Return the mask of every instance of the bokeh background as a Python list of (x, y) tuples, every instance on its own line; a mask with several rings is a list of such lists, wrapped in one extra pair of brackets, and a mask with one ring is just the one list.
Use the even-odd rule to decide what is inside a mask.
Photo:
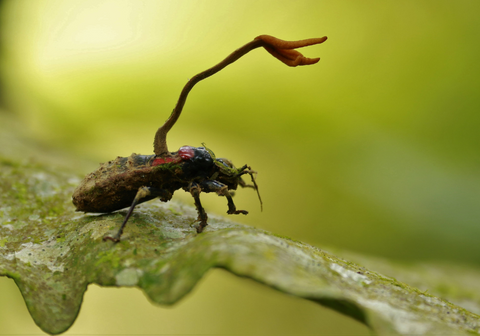
[[(151, 154), (154, 131), (167, 119), (187, 79), (222, 60), (226, 55), (258, 35), (269, 34), (288, 40), (328, 36), (328, 42), (301, 50), (306, 56), (322, 58), (317, 65), (290, 69), (259, 49), (193, 88), (181, 118), (168, 137), (170, 150), (186, 145), (200, 146), (203, 141), (220, 157), (227, 157), (239, 166), (247, 163), (259, 172), (257, 179), (265, 206), (262, 214), (255, 194), (250, 190), (240, 190), (236, 196), (237, 206), (251, 211), (236, 220), (321, 247), (332, 247), (409, 262), (441, 260), (480, 266), (480, 33), (480, 2), (471, 0), (341, 1), (227, 1), (108, 1), (4, 0), (1, 4), (1, 39), (2, 113), (12, 113), (23, 122), (25, 130), (40, 143), (85, 159), (88, 164), (78, 173), (87, 173), (101, 162), (133, 153)], [(218, 270), (210, 272), (194, 292), (173, 308), (153, 307), (137, 289), (106, 289), (90, 285), (79, 318), (69, 333), (244, 334), (368, 334), (368, 330), (354, 321), (309, 302), (292, 298)], [(0, 278), (0, 333), (42, 333), (30, 319), (12, 280)], [(208, 212), (225, 213), (224, 200), (208, 194), (202, 199)], [(180, 191), (175, 197), (191, 203), (191, 198)]]

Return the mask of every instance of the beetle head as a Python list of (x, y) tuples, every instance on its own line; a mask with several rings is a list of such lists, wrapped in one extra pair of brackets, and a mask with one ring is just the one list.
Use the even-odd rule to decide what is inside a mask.
[[(226, 177), (229, 179), (234, 179), (235, 185), (238, 184), (243, 187), (249, 187), (255, 189), (257, 193), (260, 203), (261, 208), (263, 211), (263, 204), (255, 178), (254, 174), (256, 175), (257, 172), (252, 170), (249, 166), (245, 165), (237, 169), (229, 159), (223, 158), (214, 158), (215, 164), (219, 170), (219, 177)], [(252, 183), (252, 185), (247, 184), (243, 181), (242, 176), (246, 174), (250, 175)]]

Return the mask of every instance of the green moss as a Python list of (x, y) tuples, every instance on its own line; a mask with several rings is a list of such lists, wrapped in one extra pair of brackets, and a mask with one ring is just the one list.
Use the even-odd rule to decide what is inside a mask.
[(169, 209), (171, 213), (177, 216), (181, 216), (182, 214), (182, 213), (176, 210), (172, 207), (169, 208)]
[(174, 171), (178, 169), (181, 169), (181, 166), (176, 163), (170, 162), (169, 162), (155, 166), (152, 168), (153, 172), (160, 171)]
[(271, 234), (273, 236), (283, 239), (288, 240), (292, 242), (303, 244), (302, 242), (291, 238), (287, 236), (281, 235), (274, 233), (269, 233), (269, 232), (266, 234)]
[(100, 252), (97, 258), (96, 257), (95, 266), (97, 267), (101, 266), (104, 267), (107, 265), (115, 269), (119, 267), (120, 263), (120, 258), (116, 252), (115, 253), (115, 248), (110, 250)]
[(4, 157), (0, 156), (0, 165), (3, 166), (7, 167), (16, 168), (21, 167), (21, 164), (18, 162)]

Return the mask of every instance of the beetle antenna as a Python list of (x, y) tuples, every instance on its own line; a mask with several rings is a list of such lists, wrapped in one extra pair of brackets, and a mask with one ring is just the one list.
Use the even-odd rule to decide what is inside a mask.
[(256, 183), (255, 179), (253, 175), (253, 172), (249, 172), (249, 174), (251, 177), (252, 182), (255, 190), (256, 190), (260, 203), (261, 211), (263, 211), (263, 203), (259, 192), (258, 185)]
[(299, 52), (293, 49), (323, 43), (327, 38), (326, 36), (321, 38), (314, 38), (296, 41), (284, 41), (268, 35), (261, 35), (233, 52), (222, 61), (216, 65), (194, 76), (187, 82), (182, 91), (176, 105), (167, 121), (157, 131), (154, 140), (154, 151), (155, 155), (160, 156), (169, 154), (166, 138), (167, 134), (179, 118), (189, 93), (196, 83), (215, 74), (230, 64), (234, 62), (252, 50), (262, 46), (272, 55), (287, 65), (294, 67), (300, 65), (308, 65), (317, 63), (320, 58), (309, 58), (305, 57)]

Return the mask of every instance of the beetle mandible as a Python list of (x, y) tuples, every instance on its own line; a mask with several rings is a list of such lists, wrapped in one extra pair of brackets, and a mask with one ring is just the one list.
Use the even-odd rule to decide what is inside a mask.
[[(77, 211), (100, 213), (106, 213), (129, 207), (128, 212), (119, 230), (113, 237), (105, 235), (104, 240), (120, 241), (124, 228), (136, 205), (157, 198), (164, 202), (169, 201), (176, 190), (182, 189), (192, 194), (198, 214), (196, 230), (200, 234), (207, 225), (208, 217), (200, 201), (200, 192), (215, 192), (220, 196), (226, 197), (228, 206), (227, 214), (248, 214), (246, 210), (237, 210), (232, 198), (231, 190), (236, 190), (238, 186), (252, 188), (256, 190), (261, 206), (262, 202), (254, 176), (255, 172), (247, 164), (237, 169), (228, 159), (216, 158), (212, 151), (205, 147), (182, 146), (177, 152), (169, 152), (166, 142), (166, 135), (179, 118), (189, 92), (196, 83), (218, 72), (252, 50), (261, 47), (288, 66), (307, 65), (318, 63), (319, 58), (308, 58), (293, 49), (323, 43), (328, 37), (317, 38), (295, 41), (284, 41), (268, 35), (261, 35), (235, 51), (221, 62), (191, 78), (183, 89), (175, 107), (170, 116), (154, 135), (154, 155), (139, 155), (135, 153), (128, 157), (119, 157), (102, 165), (95, 171), (87, 175), (74, 192), (72, 198)], [(246, 184), (241, 176), (249, 174), (253, 184)]]

